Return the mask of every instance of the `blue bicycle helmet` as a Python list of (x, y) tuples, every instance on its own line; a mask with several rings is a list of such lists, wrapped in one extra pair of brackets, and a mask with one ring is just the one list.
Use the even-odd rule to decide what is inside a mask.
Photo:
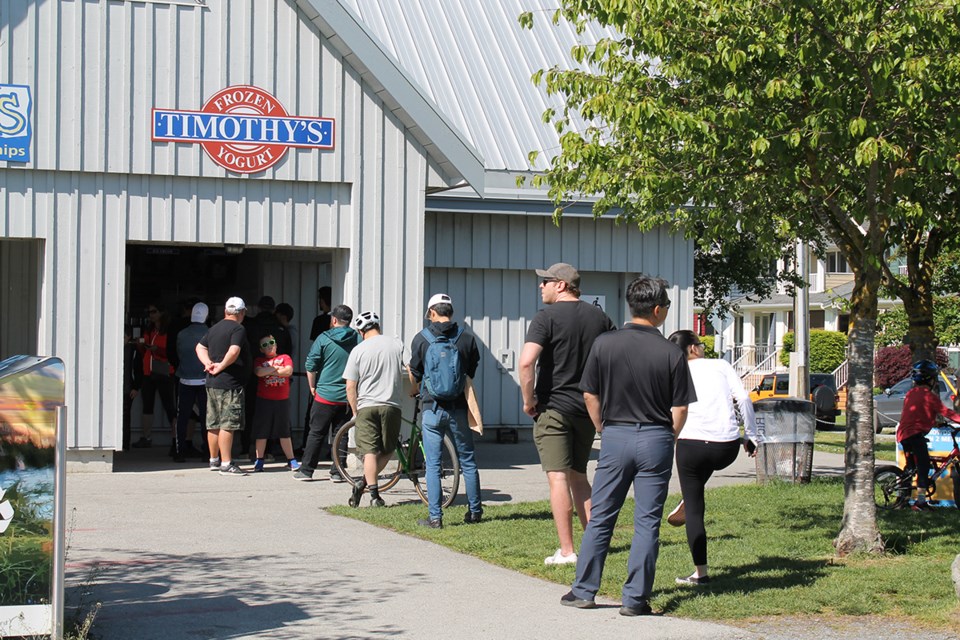
[(936, 364), (929, 360), (920, 360), (913, 365), (911, 376), (915, 384), (929, 384), (937, 375), (939, 370)]

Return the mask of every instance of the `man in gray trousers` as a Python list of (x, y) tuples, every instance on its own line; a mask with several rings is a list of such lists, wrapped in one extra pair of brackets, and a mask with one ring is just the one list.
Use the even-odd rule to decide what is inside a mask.
[(628, 575), (622, 591), (621, 616), (651, 615), (650, 599), (659, 547), (659, 529), (671, 474), (675, 439), (685, 423), (688, 404), (697, 401), (685, 354), (678, 346), (666, 340), (658, 329), (666, 319), (670, 304), (667, 281), (642, 274), (627, 286), (627, 299), (633, 318), (621, 330), (600, 335), (594, 343), (586, 362), (580, 384), (589, 414), (597, 432), (601, 434), (601, 449), (591, 497), (591, 516), (583, 537), (572, 590), (561, 598), (561, 605), (593, 609), (614, 527), (630, 486), (635, 490), (634, 532), (628, 563)]

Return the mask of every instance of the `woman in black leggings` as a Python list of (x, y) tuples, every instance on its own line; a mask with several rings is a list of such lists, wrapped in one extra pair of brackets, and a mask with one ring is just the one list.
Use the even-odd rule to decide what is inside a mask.
[(703, 344), (694, 332), (687, 330), (673, 332), (669, 339), (688, 353), (688, 364), (697, 394), (697, 401), (689, 405), (687, 420), (676, 443), (676, 460), (683, 501), (668, 517), (668, 522), (676, 526), (685, 523), (688, 543), (696, 570), (689, 576), (676, 578), (678, 584), (701, 585), (709, 582), (707, 562), (707, 539), (704, 524), (704, 487), (714, 471), (722, 470), (734, 462), (741, 446), (740, 421), (735, 410), (736, 404), (743, 419), (748, 440), (743, 442), (744, 450), (755, 456), (756, 435), (754, 411), (749, 396), (731, 365), (724, 360), (703, 358)]

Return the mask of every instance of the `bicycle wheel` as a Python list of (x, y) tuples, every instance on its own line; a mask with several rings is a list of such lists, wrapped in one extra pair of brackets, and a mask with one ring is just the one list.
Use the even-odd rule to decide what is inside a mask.
[(903, 478), (903, 471), (898, 467), (890, 465), (877, 466), (874, 475), (874, 493), (876, 505), (880, 508), (887, 509), (901, 508), (908, 503), (910, 495), (909, 484), (912, 477)]
[[(362, 459), (356, 455), (356, 450), (349, 447), (349, 435), (355, 424), (356, 420), (352, 419), (338, 429), (332, 442), (332, 449), (335, 453), (333, 462), (334, 466), (346, 480), (355, 486), (363, 475), (363, 466)], [(377, 484), (380, 492), (384, 492), (396, 485), (400, 478), (400, 466), (395, 455), (378, 476)]]
[[(454, 445), (449, 435), (445, 434), (442, 441), (441, 454), (441, 472), (440, 476), (442, 497), (441, 504), (444, 509), (451, 506), (455, 500), (458, 491), (460, 479), (460, 466)], [(422, 441), (418, 436), (415, 441), (411, 442), (410, 450), (412, 458), (411, 471), (411, 478), (415, 484), (416, 490), (424, 504), (429, 505), (426, 477), (426, 468), (422, 446)]]

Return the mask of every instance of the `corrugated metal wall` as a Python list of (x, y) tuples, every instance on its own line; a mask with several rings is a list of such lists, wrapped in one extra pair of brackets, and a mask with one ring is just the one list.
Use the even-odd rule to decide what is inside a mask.
[[(0, 81), (33, 86), (35, 122), (34, 162), (29, 170), (0, 168), (0, 237), (44, 238), (39, 351), (64, 358), (68, 371), (69, 445), (82, 448), (116, 448), (120, 442), (120, 379), (126, 242), (244, 245), (263, 248), (314, 247), (332, 249), (331, 284), (353, 307), (377, 309), (401, 336), (419, 325), (423, 277), (423, 203), (428, 166), (423, 151), (353, 69), (346, 65), (289, 0), (208, 0), (207, 8), (145, 3), (70, 0), (46, 2), (0, 1)], [(212, 163), (198, 145), (150, 142), (150, 110), (153, 106), (197, 110), (211, 93), (231, 84), (255, 84), (273, 93), (292, 115), (319, 115), (336, 118), (337, 149), (329, 152), (289, 149), (287, 159), (256, 177), (235, 177)], [(312, 319), (315, 289), (302, 313)], [(260, 277), (273, 282), (268, 268)]]
[(606, 295), (608, 314), (617, 324), (630, 318), (622, 292), (637, 273), (666, 276), (671, 282), (671, 312), (662, 330), (666, 336), (678, 328), (690, 328), (693, 315), (693, 248), (680, 236), (670, 235), (663, 229), (642, 234), (632, 225), (616, 226), (612, 220), (565, 217), (558, 228), (549, 217), (483, 214), (455, 214), (427, 212), (426, 225), (427, 246), (425, 296), (441, 291), (453, 296), (456, 320), (465, 322), (482, 342), (480, 370), (477, 381), (485, 423), (506, 425), (531, 424), (522, 411), (517, 365), (529, 322), (541, 306), (536, 270), (561, 261), (573, 262), (581, 273), (584, 294)]

